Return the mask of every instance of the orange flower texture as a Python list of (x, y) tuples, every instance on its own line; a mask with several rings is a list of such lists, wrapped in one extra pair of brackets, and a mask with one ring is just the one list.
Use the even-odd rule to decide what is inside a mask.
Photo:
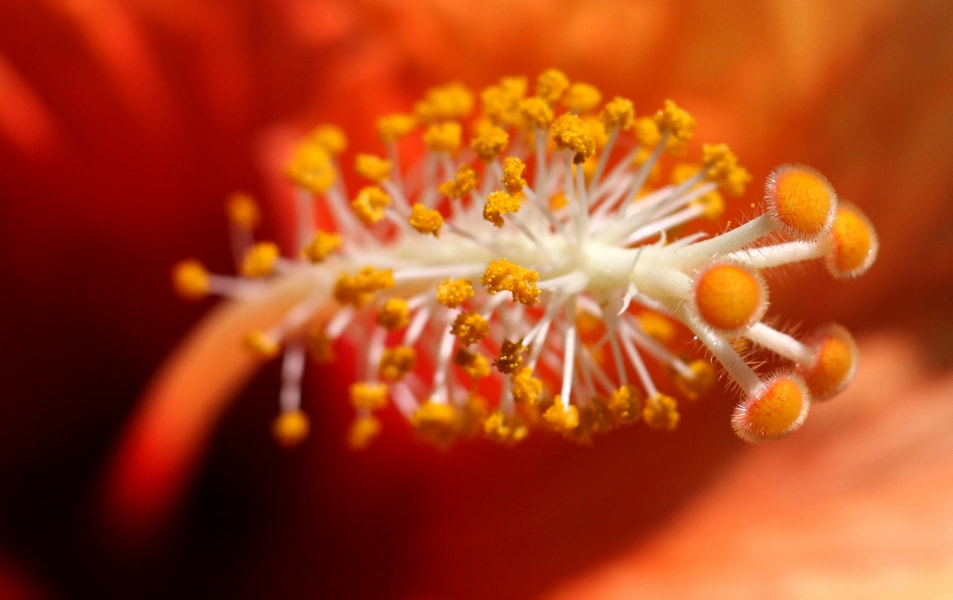
[(173, 0), (0, 0), (0, 264), (6, 278), (0, 468), (0, 597), (577, 598), (944, 598), (953, 595), (952, 405), (953, 181), (945, 147), (952, 134), (953, 9), (938, 0), (846, 2), (602, 0), (459, 3), (446, 0), (251, 0), (233, 3)]

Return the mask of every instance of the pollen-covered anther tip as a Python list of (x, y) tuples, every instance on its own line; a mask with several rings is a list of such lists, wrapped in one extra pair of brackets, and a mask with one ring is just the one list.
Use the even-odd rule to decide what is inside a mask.
[(737, 405), (732, 416), (732, 427), (740, 438), (751, 443), (757, 443), (781, 439), (791, 434), (802, 425), (808, 413), (810, 404), (810, 395), (804, 382), (799, 376), (792, 374), (778, 374), (765, 381)]
[(427, 207), (419, 203), (415, 203), (407, 222), (417, 231), (422, 234), (430, 234), (438, 238), (444, 222), (443, 218), (439, 211)]
[(280, 342), (267, 333), (261, 330), (254, 330), (245, 335), (244, 341), (247, 348), (254, 354), (260, 358), (267, 359), (275, 358), (280, 352), (281, 348)]
[(315, 264), (322, 262), (329, 256), (340, 248), (343, 242), (342, 238), (339, 234), (321, 231), (317, 231), (311, 242), (302, 249), (302, 255), (310, 261)]
[(574, 405), (564, 406), (561, 396), (557, 395), (550, 406), (543, 414), (543, 419), (555, 430), (560, 433), (568, 433), (579, 427), (580, 422), (578, 409)]
[(386, 214), (384, 209), (391, 205), (391, 197), (379, 187), (375, 186), (367, 186), (360, 190), (357, 196), (351, 203), (352, 209), (361, 222), (368, 226), (375, 224), (382, 220)]
[(375, 183), (380, 183), (389, 177), (392, 169), (392, 164), (389, 160), (370, 154), (358, 154), (355, 160), (355, 170), (357, 174)]
[(651, 428), (662, 431), (671, 431), (676, 428), (680, 419), (676, 400), (667, 394), (655, 393), (648, 397), (645, 402), (642, 412), (642, 418), (646, 425)]
[(504, 414), (501, 410), (497, 409), (489, 414), (483, 423), (484, 434), (489, 440), (506, 445), (512, 445), (525, 439), (529, 432), (528, 428), (522, 417), (516, 414)]
[(574, 152), (573, 162), (580, 163), (595, 155), (596, 147), (595, 139), (590, 128), (583, 119), (572, 113), (562, 114), (552, 125), (551, 130), (552, 137), (558, 147)]
[(242, 228), (250, 230), (256, 228), (261, 219), (261, 213), (257, 204), (250, 194), (242, 192), (237, 192), (229, 196), (226, 205), (226, 209), (230, 222)]
[(447, 447), (461, 434), (463, 425), (462, 416), (458, 410), (449, 404), (430, 400), (421, 404), (410, 418), (410, 422), (420, 436), (440, 447)]
[(449, 308), (457, 308), (476, 294), (470, 281), (464, 278), (452, 279), (448, 278), (436, 285), (436, 297), (438, 302)]
[(553, 103), (560, 98), (570, 85), (568, 77), (562, 72), (556, 69), (549, 68), (538, 76), (536, 89), (537, 95), (549, 103)]
[(243, 276), (251, 278), (260, 278), (265, 277), (273, 272), (279, 256), (279, 251), (276, 244), (269, 242), (260, 242), (251, 247), (244, 256), (240, 267), (240, 271)]
[(787, 164), (775, 168), (769, 175), (765, 184), (765, 196), (772, 218), (777, 226), (787, 234), (800, 239), (810, 239), (818, 237), (831, 228), (837, 209), (837, 197), (831, 185), (824, 176), (813, 168), (801, 165)]
[(698, 359), (688, 364), (688, 369), (691, 373), (690, 378), (676, 371), (675, 382), (676, 386), (683, 396), (690, 400), (695, 400), (707, 393), (715, 385), (716, 377), (714, 369), (708, 361), (702, 359)]
[(272, 424), (272, 434), (277, 442), (285, 448), (293, 448), (298, 446), (307, 438), (310, 428), (308, 418), (300, 409), (282, 411), (274, 420)]
[(387, 387), (384, 383), (363, 381), (351, 384), (349, 390), (350, 402), (355, 409), (362, 411), (369, 411), (378, 410), (386, 406), (388, 393)]
[(194, 259), (187, 259), (176, 264), (172, 271), (172, 280), (175, 291), (183, 298), (187, 300), (199, 300), (207, 296), (210, 290), (210, 275), (202, 263)]
[(735, 331), (748, 326), (760, 320), (767, 308), (767, 287), (760, 275), (751, 269), (735, 264), (716, 264), (701, 272), (697, 277), (694, 284), (694, 302), (699, 315), (706, 324), (720, 331)]
[(356, 417), (350, 426), (348, 433), (348, 447), (353, 450), (364, 450), (380, 433), (381, 425), (378, 419), (372, 415), (367, 414)]
[(836, 324), (830, 324), (814, 333), (809, 343), (814, 352), (814, 359), (811, 365), (802, 366), (800, 371), (811, 394), (813, 400), (826, 400), (836, 395), (848, 386), (855, 376), (859, 360), (859, 352), (855, 342), (846, 328)]
[(838, 208), (829, 239), (831, 249), (826, 258), (826, 266), (833, 276), (841, 279), (858, 277), (864, 274), (876, 260), (879, 244), (876, 232), (867, 217), (855, 206), (843, 202)]
[(691, 139), (696, 123), (692, 115), (683, 109), (676, 105), (674, 101), (668, 99), (663, 102), (663, 108), (658, 111), (654, 117), (655, 123), (660, 131), (669, 132), (674, 138), (680, 142), (685, 142)]

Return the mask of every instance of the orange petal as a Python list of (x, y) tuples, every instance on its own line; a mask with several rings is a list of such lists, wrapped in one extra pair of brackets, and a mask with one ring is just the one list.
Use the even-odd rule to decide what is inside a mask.
[[(268, 328), (314, 288), (309, 282), (290, 278), (284, 282), (268, 288), (267, 294), (253, 300), (234, 301), (220, 305), (207, 316), (179, 346), (144, 393), (137, 410), (116, 448), (107, 474), (105, 492), (106, 520), (124, 534), (136, 536), (152, 534), (169, 514), (188, 482), (209, 441), (214, 426), (242, 385), (265, 362), (247, 350), (241, 340), (251, 330)], [(324, 320), (324, 311), (320, 311), (317, 320)]]

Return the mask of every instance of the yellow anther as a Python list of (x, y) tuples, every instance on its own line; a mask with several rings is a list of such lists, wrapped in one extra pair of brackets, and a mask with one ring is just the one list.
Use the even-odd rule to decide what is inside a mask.
[(379, 138), (386, 143), (394, 142), (405, 137), (411, 133), (416, 126), (416, 120), (413, 115), (399, 114), (392, 114), (380, 118), (377, 123), (377, 130)]
[(338, 302), (359, 307), (366, 305), (371, 299), (375, 293), (391, 288), (394, 284), (393, 271), (389, 269), (376, 269), (371, 266), (366, 266), (352, 276), (346, 273), (341, 273), (336, 281), (333, 292), (334, 297)]
[(274, 270), (276, 264), (279, 257), (279, 251), (276, 244), (269, 242), (260, 242), (250, 247), (244, 256), (240, 267), (240, 271), (243, 276), (251, 278), (261, 278), (271, 274)]
[(539, 281), (539, 273), (534, 270), (524, 268), (505, 259), (501, 259), (490, 262), (482, 278), (482, 284), (491, 295), (503, 291), (511, 291), (514, 301), (529, 306), (535, 305), (539, 301), (540, 290), (535, 283)]
[(766, 180), (765, 189), (765, 197), (774, 220), (785, 232), (793, 236), (805, 239), (815, 238), (831, 228), (837, 209), (837, 199), (833, 189), (824, 176), (810, 167), (789, 164), (780, 166), (773, 170)]
[(402, 298), (393, 297), (387, 299), (382, 305), (378, 311), (376, 318), (376, 323), (380, 326), (392, 331), (402, 329), (408, 325), (410, 318), (410, 313), (407, 301)]
[(741, 266), (729, 264), (717, 264), (702, 272), (696, 279), (694, 293), (695, 304), (702, 319), (710, 326), (720, 330), (732, 331), (752, 324), (761, 318), (767, 306), (767, 288), (762, 280), (756, 273)]
[(608, 411), (606, 406), (607, 398), (596, 395), (585, 405), (578, 408), (579, 414), (579, 425), (567, 438), (578, 443), (591, 444), (593, 434), (611, 431), (617, 426)]
[(800, 371), (813, 400), (826, 400), (840, 393), (852, 380), (856, 372), (859, 352), (851, 335), (846, 329), (838, 325), (830, 325), (813, 334), (811, 347), (814, 351), (813, 363), (809, 365), (801, 365)]
[(488, 195), (484, 207), (483, 216), (484, 220), (490, 222), (496, 227), (502, 227), (504, 223), (503, 215), (516, 212), (520, 209), (523, 196), (521, 192), (515, 194), (511, 194), (505, 191), (495, 191)]
[(351, 404), (355, 409), (360, 410), (369, 411), (378, 410), (386, 406), (388, 392), (386, 384), (376, 382), (357, 382), (350, 385), (349, 390), (349, 395)]
[(536, 405), (543, 390), (542, 381), (538, 378), (533, 376), (533, 369), (530, 367), (524, 367), (511, 376), (511, 391), (514, 399), (517, 403), (532, 406)]
[(574, 154), (573, 163), (581, 163), (595, 154), (595, 140), (588, 126), (578, 115), (567, 113), (562, 115), (552, 123), (551, 134), (558, 147), (572, 151)]
[(440, 194), (452, 198), (458, 199), (463, 198), (476, 188), (478, 177), (476, 171), (471, 167), (467, 165), (462, 165), (457, 171), (454, 178), (439, 185), (438, 190)]
[(724, 144), (710, 145), (706, 143), (703, 147), (703, 163), (706, 169), (708, 177), (711, 181), (717, 184), (728, 193), (734, 196), (742, 195), (747, 184), (752, 180), (749, 172), (738, 164), (737, 156)]
[(420, 203), (415, 203), (412, 208), (411, 213), (408, 219), (408, 223), (421, 234), (431, 234), (435, 237), (439, 237), (440, 230), (444, 222), (442, 215), (435, 209), (428, 208)]
[(736, 433), (744, 440), (753, 443), (775, 440), (785, 437), (800, 427), (806, 417), (810, 402), (808, 392), (803, 383), (796, 376), (780, 375), (768, 381), (736, 407), (732, 416), (732, 425)]
[(679, 163), (672, 168), (670, 176), (673, 184), (680, 184), (697, 175), (701, 169), (697, 164)]
[(261, 330), (254, 330), (247, 333), (244, 339), (245, 346), (259, 358), (271, 359), (277, 356), (281, 351), (280, 343), (267, 333)]
[(688, 367), (691, 372), (691, 377), (687, 377), (678, 371), (675, 372), (675, 382), (676, 386), (683, 396), (690, 400), (694, 400), (706, 394), (714, 385), (716, 381), (716, 377), (715, 372), (711, 364), (707, 360), (697, 359), (688, 364)]
[(460, 434), (466, 436), (476, 435), (482, 431), (484, 421), (488, 413), (488, 405), (487, 400), (475, 392), (471, 392), (466, 401), (459, 409), (461, 419)]
[(312, 241), (302, 250), (302, 254), (313, 263), (318, 263), (323, 261), (331, 254), (340, 248), (343, 240), (339, 234), (321, 231), (318, 231)]
[(638, 422), (642, 417), (642, 393), (634, 386), (627, 384), (621, 386), (612, 392), (606, 402), (606, 408), (615, 425), (626, 425)]
[(477, 155), (479, 159), (485, 162), (490, 162), (504, 150), (509, 142), (509, 136), (506, 131), (499, 127), (494, 125), (490, 125), (483, 128), (471, 142), (471, 147)]
[(832, 248), (826, 258), (826, 266), (833, 276), (840, 278), (851, 278), (860, 276), (868, 270), (876, 258), (879, 246), (877, 235), (872, 225), (863, 213), (853, 205), (840, 203), (827, 244)]
[(391, 205), (391, 197), (379, 187), (375, 186), (369, 186), (361, 189), (357, 196), (351, 203), (352, 208), (357, 216), (365, 225), (369, 226), (377, 223), (383, 219), (385, 215), (385, 208)]
[(561, 398), (558, 394), (553, 400), (552, 404), (543, 414), (543, 419), (558, 432), (563, 433), (568, 433), (579, 427), (579, 411), (575, 406), (571, 405), (567, 407), (563, 405)]
[(228, 216), (230, 222), (239, 227), (250, 230), (256, 228), (261, 219), (261, 213), (257, 204), (251, 195), (242, 192), (238, 192), (229, 196), (226, 205), (226, 209)]
[(425, 143), (429, 149), (439, 152), (455, 153), (461, 147), (462, 131), (460, 123), (453, 121), (448, 121), (430, 125), (425, 131), (423, 137)]
[(519, 103), (525, 96), (528, 85), (525, 78), (504, 78), (499, 85), (488, 87), (481, 92), (481, 98), (484, 114), (495, 123), (506, 126), (517, 125), (521, 119)]
[(580, 311), (576, 313), (575, 321), (576, 329), (581, 337), (585, 340), (595, 341), (602, 337), (606, 330), (606, 325), (604, 320), (599, 314), (587, 311)]
[(315, 329), (309, 333), (306, 339), (308, 352), (312, 359), (319, 364), (330, 364), (336, 359), (336, 355), (333, 345), (334, 341), (322, 329)]
[(447, 446), (460, 435), (463, 423), (460, 412), (450, 404), (437, 402), (431, 400), (420, 405), (410, 418), (410, 423), (423, 438), (441, 447)]
[(308, 417), (299, 409), (282, 411), (275, 419), (272, 424), (272, 434), (278, 443), (287, 448), (298, 447), (307, 437), (310, 429)]
[(348, 447), (353, 450), (363, 450), (379, 435), (381, 427), (379, 420), (371, 414), (358, 416), (351, 424), (348, 434)]
[(564, 191), (559, 191), (550, 197), (548, 205), (550, 210), (556, 211), (567, 206), (568, 204), (568, 198)]
[(454, 363), (464, 369), (474, 380), (484, 378), (490, 376), (490, 363), (488, 358), (479, 352), (471, 351), (465, 348), (459, 347), (456, 352), (453, 359)]
[(661, 142), (661, 134), (655, 120), (650, 117), (643, 117), (634, 120), (634, 135), (637, 141), (642, 148), (653, 149)]
[(474, 99), (471, 91), (461, 84), (456, 83), (429, 89), (424, 98), (414, 106), (417, 119), (426, 123), (432, 123), (465, 117), (472, 111)]
[(202, 263), (194, 259), (188, 259), (178, 263), (172, 270), (172, 280), (175, 291), (183, 298), (189, 300), (198, 300), (207, 296), (210, 290), (210, 275)]
[(668, 431), (674, 430), (677, 426), (680, 416), (677, 409), (677, 402), (670, 396), (658, 393), (648, 397), (642, 410), (642, 419), (646, 425), (653, 429)]
[(510, 156), (504, 159), (503, 164), (503, 183), (505, 190), (511, 195), (519, 194), (528, 183), (523, 177), (526, 167), (525, 163), (519, 158)]
[(701, 207), (703, 216), (712, 220), (716, 220), (723, 214), (725, 206), (724, 199), (718, 191), (712, 190), (692, 200), (692, 205)]
[(397, 381), (414, 368), (416, 361), (416, 352), (412, 347), (404, 346), (399, 346), (385, 349), (382, 354), (379, 365), (381, 378), (387, 381)]
[(567, 109), (577, 114), (591, 111), (597, 107), (601, 101), (602, 97), (600, 92), (596, 87), (586, 83), (575, 83), (570, 86), (562, 100)]
[(499, 443), (510, 445), (521, 441), (527, 437), (529, 431), (523, 419), (518, 414), (505, 415), (501, 410), (494, 410), (486, 419), (483, 426), (486, 437), (490, 440)]
[(665, 100), (662, 108), (655, 114), (654, 119), (659, 130), (663, 132), (668, 132), (676, 139), (682, 142), (690, 140), (696, 123), (694, 118), (686, 111), (677, 106), (672, 100)]
[(553, 110), (545, 100), (539, 97), (535, 96), (520, 101), (519, 108), (521, 116), (534, 126), (541, 129), (547, 128), (553, 120), (554, 116)]
[(305, 141), (297, 146), (286, 168), (286, 175), (296, 184), (314, 193), (324, 193), (337, 181), (338, 176), (330, 153), (323, 147), (314, 142)]
[(522, 356), (526, 349), (522, 344), (522, 339), (512, 342), (505, 339), (502, 342), (499, 357), (492, 362), (495, 368), (502, 373), (507, 374), (512, 374), (522, 368)]
[(347, 141), (345, 133), (340, 127), (333, 125), (322, 125), (313, 130), (309, 136), (309, 141), (322, 148), (333, 155), (340, 155), (347, 149)]
[(436, 298), (440, 303), (449, 308), (456, 308), (463, 304), (468, 299), (473, 297), (475, 293), (472, 285), (470, 281), (464, 278), (460, 278), (453, 280), (449, 278), (441, 282), (436, 285)]
[(355, 171), (361, 176), (376, 183), (380, 183), (389, 177), (392, 167), (391, 161), (374, 155), (361, 153), (356, 156), (355, 163)]
[(539, 97), (551, 104), (559, 99), (569, 86), (569, 81), (567, 76), (559, 70), (553, 69), (548, 69), (538, 76), (537, 80), (536, 93)]
[(582, 116), (583, 121), (587, 126), (595, 142), (596, 149), (599, 150), (605, 147), (608, 141), (608, 133), (604, 123), (597, 117), (592, 115)]
[(489, 333), (489, 325), (486, 319), (477, 313), (473, 312), (461, 312), (455, 319), (451, 327), (451, 334), (458, 338), (462, 344), (469, 345), (482, 341)]
[(633, 127), (635, 111), (632, 101), (621, 97), (615, 97), (603, 107), (600, 117), (608, 131), (617, 128), (623, 130), (627, 130)]

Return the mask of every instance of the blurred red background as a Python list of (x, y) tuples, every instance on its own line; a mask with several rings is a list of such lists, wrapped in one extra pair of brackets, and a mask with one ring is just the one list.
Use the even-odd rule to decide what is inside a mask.
[(355, 455), (344, 451), (343, 381), (331, 370), (313, 369), (307, 385), (316, 434), (298, 454), (280, 453), (267, 434), (278, 396), (277, 370), (268, 367), (236, 401), (217, 434), (179, 517), (155, 542), (131, 548), (118, 544), (95, 517), (95, 492), (111, 447), (152, 372), (207, 307), (179, 303), (167, 285), (168, 267), (182, 257), (199, 256), (218, 272), (230, 269), (222, 201), (234, 189), (250, 190), (269, 203), (282, 199), (279, 150), (288, 134), (323, 121), (345, 125), (354, 149), (374, 150), (373, 119), (385, 111), (407, 108), (421, 89), (455, 79), (477, 88), (508, 74), (533, 75), (552, 65), (611, 94), (629, 95), (644, 114), (672, 96), (700, 120), (697, 138), (729, 143), (758, 180), (777, 162), (805, 161), (826, 173), (842, 195), (864, 207), (880, 231), (881, 261), (862, 281), (836, 284), (818, 276), (824, 300), (803, 298), (803, 280), (778, 281), (772, 311), (813, 324), (835, 317), (860, 333), (901, 329), (914, 334), (927, 361), (923, 373), (941, 373), (953, 353), (948, 304), (953, 274), (953, 176), (946, 148), (953, 132), (953, 85), (942, 76), (953, 69), (952, 12), (944, 2), (688, 2), (677, 8), (663, 1), (525, 2), (518, 11), (497, 0), (469, 9), (450, 1), (326, 1), (0, 0), (0, 271), (6, 283), (0, 301), (0, 376), (5, 384), (0, 401), (0, 592), (71, 597), (525, 597), (548, 593), (662, 532), (674, 513), (720, 477), (727, 463), (746, 453), (727, 428), (727, 403), (693, 405), (674, 436), (623, 431), (584, 449), (541, 438), (511, 451), (474, 442), (440, 454), (393, 427), (370, 452)]

